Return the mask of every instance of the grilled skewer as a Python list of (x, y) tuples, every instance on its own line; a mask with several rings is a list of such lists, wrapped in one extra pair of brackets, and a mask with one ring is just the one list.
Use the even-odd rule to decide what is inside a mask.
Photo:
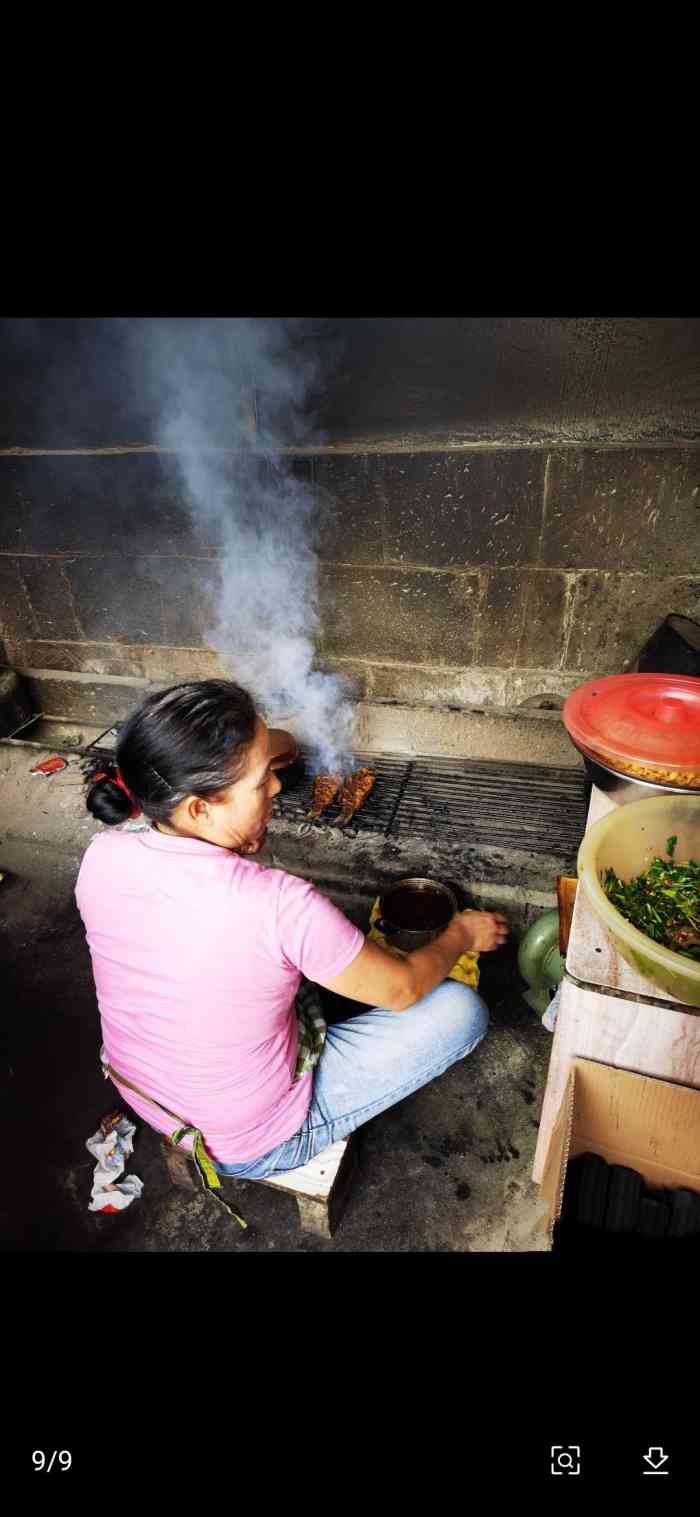
[(317, 819), (325, 809), (331, 805), (340, 790), (342, 781), (340, 775), (321, 774), (317, 776), (313, 786), (312, 795), (312, 804), (308, 815), (310, 819)]
[(375, 784), (376, 775), (370, 768), (366, 767), (360, 769), (349, 776), (343, 784), (340, 796), (341, 814), (339, 825), (344, 825), (348, 823), (363, 804)]

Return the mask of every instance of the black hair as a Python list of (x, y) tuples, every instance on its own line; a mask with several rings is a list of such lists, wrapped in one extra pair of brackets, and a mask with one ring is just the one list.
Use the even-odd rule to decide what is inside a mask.
[(248, 749), (254, 738), (257, 715), (251, 695), (235, 683), (224, 679), (209, 679), (176, 685), (149, 696), (125, 722), (118, 735), (114, 757), (92, 758), (85, 767), (87, 809), (96, 819), (110, 826), (125, 822), (131, 816), (132, 804), (124, 790), (116, 782), (117, 768), (143, 814), (152, 821), (167, 823), (176, 805), (190, 793), (215, 802), (220, 793), (237, 780), (244, 769)]

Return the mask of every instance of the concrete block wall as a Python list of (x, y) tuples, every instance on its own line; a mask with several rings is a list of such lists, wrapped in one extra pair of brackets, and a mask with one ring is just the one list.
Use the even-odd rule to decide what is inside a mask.
[(562, 696), (589, 676), (618, 671), (633, 661), (642, 643), (668, 611), (700, 615), (700, 453), (693, 447), (645, 448), (489, 448), (317, 459), (314, 474), (325, 493), (343, 503), (323, 538), (322, 581), (326, 596), (323, 653), (333, 668), (352, 667), (367, 697), (443, 704), (516, 706), (545, 694)]
[[(401, 446), (320, 450), (290, 459), (293, 469), (312, 483), (318, 500), (320, 637), (318, 663), (347, 676), (358, 700), (429, 706), (516, 708), (549, 697), (555, 703), (588, 677), (623, 670), (667, 611), (700, 617), (700, 452), (696, 444), (634, 445), (467, 443), (456, 447), (426, 448), (410, 438)], [(0, 457), (0, 633), (14, 667), (169, 680), (221, 672), (220, 658), (206, 646), (206, 628), (220, 570), (220, 545), (199, 531), (155, 451), (121, 450)]]

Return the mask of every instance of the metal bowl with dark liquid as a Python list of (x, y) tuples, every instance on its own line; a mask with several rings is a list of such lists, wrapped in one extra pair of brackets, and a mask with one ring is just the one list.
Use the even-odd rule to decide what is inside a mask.
[(409, 952), (424, 946), (441, 934), (459, 908), (453, 891), (441, 882), (421, 877), (412, 877), (398, 881), (387, 889), (380, 898), (380, 917), (375, 924), (389, 944)]

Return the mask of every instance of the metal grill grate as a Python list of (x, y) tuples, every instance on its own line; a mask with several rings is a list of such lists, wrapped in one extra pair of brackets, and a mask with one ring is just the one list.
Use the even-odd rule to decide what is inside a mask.
[[(275, 815), (292, 824), (308, 823), (309, 829), (318, 829), (334, 825), (340, 833), (355, 835), (360, 831), (388, 837), (400, 799), (409, 763), (405, 758), (395, 758), (384, 755), (354, 755), (354, 768), (370, 764), (376, 775), (375, 786), (360, 811), (347, 826), (339, 828), (340, 809), (335, 804), (316, 821), (309, 821), (308, 815), (311, 805), (313, 776), (296, 789), (280, 794), (274, 804)], [(302, 749), (302, 757), (308, 760), (308, 755)]]
[(491, 761), (431, 759), (400, 756), (359, 754), (354, 756), (356, 767), (368, 764), (376, 771), (376, 784), (366, 803), (347, 828), (338, 828), (339, 810), (332, 808), (313, 823), (307, 819), (311, 802), (312, 778), (275, 801), (275, 815), (288, 824), (317, 829), (332, 828), (350, 835), (379, 834), (389, 838), (466, 841), (537, 853), (574, 856), (586, 827), (586, 782), (583, 770)]
[(456, 838), (537, 852), (568, 854), (576, 850), (585, 829), (585, 777), (582, 771), (531, 765), (467, 761), (456, 764), (422, 760), (414, 764), (396, 820), (403, 834), (429, 836), (442, 827)]

